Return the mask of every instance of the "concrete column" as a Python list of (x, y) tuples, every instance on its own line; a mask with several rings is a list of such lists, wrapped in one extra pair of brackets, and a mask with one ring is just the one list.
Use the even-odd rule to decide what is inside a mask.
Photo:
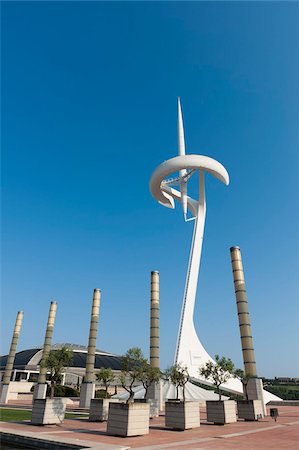
[(46, 380), (47, 368), (42, 366), (42, 362), (47, 358), (51, 350), (52, 340), (53, 331), (55, 322), (57, 306), (57, 301), (51, 301), (50, 306), (49, 312), (44, 343), (38, 379), (38, 383), (35, 385), (33, 399), (42, 399), (46, 398), (46, 394), (47, 386)]
[(151, 271), (151, 282), (150, 305), (150, 366), (159, 368), (159, 271)]
[(100, 296), (101, 294), (100, 289), (94, 289), (91, 315), (90, 328), (88, 347), (87, 357), (86, 362), (86, 373), (84, 381), (81, 386), (80, 395), (80, 408), (89, 408), (91, 399), (94, 397), (95, 390), (94, 369), (95, 357), (96, 343), (98, 328), (99, 313), (100, 303)]
[(22, 324), (23, 318), (23, 311), (18, 311), (15, 324), (10, 348), (8, 356), (5, 370), (2, 383), (1, 390), (0, 399), (0, 403), (7, 403), (8, 399), (9, 389), (9, 385), (13, 368), (16, 352), (17, 345)]
[(233, 274), (237, 307), (239, 323), (241, 341), (244, 365), (246, 375), (253, 377), (257, 377), (256, 365), (253, 344), (251, 328), (245, 284), (243, 268), (240, 249), (239, 247), (230, 247)]
[[(159, 271), (152, 271), (151, 274), (150, 306), (150, 364), (152, 367), (159, 368)], [(162, 407), (160, 391), (161, 393), (161, 382), (150, 385), (147, 394), (147, 399), (156, 400), (158, 409), (161, 410)]]
[(236, 246), (230, 248), (235, 291), (240, 333), (243, 358), (245, 374), (250, 377), (251, 377), (247, 385), (247, 394), (249, 400), (261, 400), (263, 405), (264, 413), (266, 410), (264, 402), (262, 380), (257, 378), (257, 374), (251, 327), (248, 306), (245, 282), (240, 248)]

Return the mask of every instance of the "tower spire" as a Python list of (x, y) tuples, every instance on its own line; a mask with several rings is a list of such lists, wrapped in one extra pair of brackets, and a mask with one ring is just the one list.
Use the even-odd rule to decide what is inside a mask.
[(178, 145), (179, 155), (185, 155), (185, 146), (184, 131), (182, 113), (180, 99), (180, 97), (178, 97)]

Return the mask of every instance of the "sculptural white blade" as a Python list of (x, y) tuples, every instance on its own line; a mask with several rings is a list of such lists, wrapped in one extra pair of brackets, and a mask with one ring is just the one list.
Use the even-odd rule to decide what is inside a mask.
[[(183, 123), (182, 113), (181, 109), (180, 98), (178, 98), (178, 146), (179, 154), (180, 156), (185, 155), (185, 143)], [(183, 213), (185, 221), (187, 220), (187, 181), (185, 181), (184, 177), (187, 173), (186, 169), (181, 169), (179, 172), (180, 182), (181, 200), (183, 211)]]
[[(225, 184), (229, 185), (229, 176), (225, 168), (217, 161), (207, 156), (191, 154), (185, 154), (185, 146), (183, 120), (180, 101), (178, 98), (178, 139), (179, 155), (164, 162), (155, 170), (151, 177), (150, 184), (150, 191), (160, 204), (169, 208), (175, 208), (175, 199), (182, 204), (185, 220), (188, 208), (194, 219), (194, 227), (188, 267), (178, 335), (174, 362), (186, 366), (191, 377), (198, 379), (206, 384), (210, 384), (199, 375), (199, 369), (208, 361), (214, 361), (201, 344), (194, 326), (194, 311), (200, 263), (205, 222), (206, 208), (204, 181), (204, 172), (209, 173)], [(187, 194), (188, 170), (199, 172), (199, 200), (191, 199)], [(237, 393), (243, 393), (242, 382), (238, 379), (231, 379), (222, 386), (223, 389)], [(180, 184), (180, 191), (170, 187), (171, 181), (165, 179), (175, 172), (179, 172)], [(280, 399), (264, 391), (265, 399)], [(182, 181), (186, 182), (183, 187)]]

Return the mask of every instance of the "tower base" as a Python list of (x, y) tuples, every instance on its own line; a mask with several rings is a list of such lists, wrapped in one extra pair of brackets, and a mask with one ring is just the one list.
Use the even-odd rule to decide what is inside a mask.
[(82, 408), (90, 408), (91, 399), (94, 398), (95, 392), (95, 383), (89, 382), (91, 383), (87, 383), (85, 382), (81, 384), (80, 396), (80, 400), (79, 407)]
[(247, 392), (247, 396), (249, 400), (261, 400), (263, 409), (264, 416), (266, 416), (266, 407), (263, 392), (263, 384), (261, 379), (259, 378), (250, 378), (247, 384), (246, 390)]
[(48, 386), (47, 383), (37, 383), (34, 388), (33, 399), (33, 400), (40, 399), (44, 399), (46, 398), (47, 386)]
[(9, 395), (9, 384), (3, 384), (0, 389), (0, 402), (1, 404), (5, 404), (8, 403)]
[(161, 386), (161, 382), (157, 382), (159, 383), (152, 383), (148, 389), (146, 397), (146, 400), (155, 400), (155, 404), (157, 405), (157, 410), (155, 415), (154, 413), (154, 417), (159, 415), (159, 411), (163, 411), (164, 409), (164, 403), (163, 399)]

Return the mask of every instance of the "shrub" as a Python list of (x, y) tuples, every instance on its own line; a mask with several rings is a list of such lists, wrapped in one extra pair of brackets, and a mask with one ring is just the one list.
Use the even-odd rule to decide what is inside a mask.
[(95, 398), (105, 399), (106, 398), (111, 398), (110, 394), (105, 391), (107, 390), (103, 389), (99, 389), (97, 390), (96, 390), (95, 394)]
[[(55, 385), (54, 390), (54, 396), (57, 397), (79, 397), (80, 394), (79, 394), (78, 390), (72, 388), (68, 386), (60, 385)], [(49, 396), (51, 392), (51, 388), (48, 384), (47, 391), (47, 396)]]

